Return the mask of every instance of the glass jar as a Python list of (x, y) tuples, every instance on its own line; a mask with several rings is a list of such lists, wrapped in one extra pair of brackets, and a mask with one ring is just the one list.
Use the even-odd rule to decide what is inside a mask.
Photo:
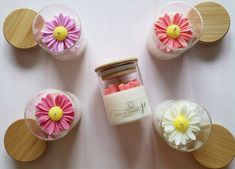
[(173, 100), (169, 100), (164, 102), (159, 105), (154, 113), (153, 121), (155, 129), (163, 138), (168, 145), (173, 148), (180, 151), (189, 152), (195, 151), (201, 147), (206, 143), (210, 136), (211, 132), (211, 127), (212, 123), (211, 119), (207, 110), (200, 105), (196, 103), (183, 100), (179, 100), (177, 101)]
[(66, 91), (62, 91), (55, 89), (48, 89), (39, 92), (30, 98), (30, 99), (26, 106), (25, 111), (25, 120), (27, 126), (34, 135), (41, 139), (49, 141), (59, 139), (65, 136), (79, 121), (81, 117), (81, 113), (79, 109), (79, 105), (78, 100), (74, 95)]
[(132, 122), (143, 118), (151, 114), (151, 112), (148, 100), (143, 84), (137, 63), (138, 59), (136, 58), (129, 58), (127, 59), (118, 61), (99, 66), (95, 70), (99, 77), (99, 81), (107, 116), (109, 120), (110, 124), (115, 125)]
[(153, 25), (151, 28), (147, 41), (147, 48), (150, 54), (158, 58), (163, 59), (171, 59), (179, 56), (192, 47), (198, 42), (202, 33), (203, 29), (203, 23), (202, 18), (198, 10), (193, 6), (183, 2), (174, 2), (169, 3), (162, 8), (160, 10), (155, 18)]
[(86, 44), (81, 26), (81, 23), (79, 18), (75, 11), (65, 5), (55, 4), (54, 5), (50, 5), (43, 8), (39, 12), (35, 18), (33, 24), (33, 31), (34, 37), (38, 44), (44, 49), (52, 55), (58, 59), (63, 60), (68, 60), (80, 56), (84, 54), (86, 48)]

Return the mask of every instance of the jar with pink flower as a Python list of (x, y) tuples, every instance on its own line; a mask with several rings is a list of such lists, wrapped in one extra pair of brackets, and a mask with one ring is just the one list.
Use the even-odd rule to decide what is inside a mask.
[(151, 28), (147, 41), (147, 49), (151, 55), (161, 59), (171, 59), (179, 56), (192, 47), (198, 42), (202, 33), (203, 29), (203, 23), (201, 15), (197, 9), (191, 5), (183, 2), (171, 2), (166, 5), (162, 8), (160, 10), (155, 18), (153, 25)]
[(81, 26), (81, 23), (79, 17), (75, 11), (68, 7), (64, 5), (54, 4), (55, 5), (50, 5), (43, 8), (39, 12), (35, 18), (33, 24), (33, 34), (35, 39), (40, 46), (52, 55), (58, 59), (63, 60), (68, 60), (84, 54), (86, 48), (86, 44)]
[(59, 139), (68, 134), (71, 129), (78, 123), (81, 117), (80, 106), (76, 97), (72, 94), (66, 91), (62, 91), (55, 89), (48, 89), (39, 92), (32, 97), (27, 104), (25, 110), (25, 120), (27, 126), (34, 135), (41, 139), (50, 141)]

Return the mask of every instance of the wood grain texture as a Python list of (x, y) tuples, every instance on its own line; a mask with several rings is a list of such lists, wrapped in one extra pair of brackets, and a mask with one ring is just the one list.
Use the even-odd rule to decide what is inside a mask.
[(102, 80), (109, 80), (116, 77), (127, 75), (133, 73), (137, 71), (136, 68), (132, 68), (134, 69), (130, 69), (121, 71), (106, 75), (107, 76), (102, 76)]
[(17, 48), (24, 49), (31, 48), (37, 45), (37, 44), (34, 38), (32, 30), (32, 24), (34, 19), (37, 14), (36, 12), (30, 9), (19, 9), (14, 11), (8, 15), (4, 22), (3, 28), (3, 32), (5, 37), (8, 42), (8, 43)]
[(215, 169), (222, 168), (229, 164), (233, 159), (235, 155), (235, 140), (233, 135), (225, 128), (219, 125), (214, 124), (213, 126), (212, 124), (212, 132), (210, 137), (208, 141), (203, 147), (198, 150), (193, 152), (193, 155), (196, 161), (197, 161), (202, 165), (206, 167)]
[(123, 65), (130, 63), (132, 63), (138, 61), (138, 58), (132, 57), (128, 57), (125, 59), (119, 60), (111, 62), (101, 65), (95, 69), (95, 72), (103, 71), (107, 69), (111, 69), (110, 68), (118, 66)]
[(212, 43), (217, 41), (221, 39), (226, 35), (229, 30), (230, 26), (230, 18), (229, 14), (225, 8), (221, 5), (217, 3), (210, 1), (205, 1), (207, 2), (203, 2), (196, 5), (195, 6), (198, 10), (202, 16), (203, 21), (204, 23), (204, 27), (202, 35), (200, 39), (200, 42), (203, 43)]
[(47, 145), (47, 142), (39, 139), (31, 133), (27, 127), (25, 122), (24, 119), (15, 122), (10, 125), (5, 134), (4, 141), (5, 148), (8, 154), (17, 161), (26, 162), (32, 161), (38, 158), (43, 154), (46, 149)]

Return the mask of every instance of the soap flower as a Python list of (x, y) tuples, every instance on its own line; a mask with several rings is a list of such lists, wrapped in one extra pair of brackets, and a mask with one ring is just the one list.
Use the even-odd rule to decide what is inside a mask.
[(40, 126), (44, 131), (50, 135), (55, 134), (59, 134), (59, 133), (70, 129), (71, 124), (74, 119), (74, 109), (71, 101), (64, 95), (58, 95), (54, 97), (50, 94), (49, 94), (45, 96), (47, 97), (43, 97), (39, 103), (35, 106), (36, 111), (35, 115)]
[(75, 44), (80, 37), (81, 32), (79, 27), (76, 25), (75, 20), (72, 19), (68, 16), (64, 16), (61, 12), (58, 16), (54, 16), (54, 18), (50, 21), (44, 23), (46, 23), (46, 27), (42, 30), (42, 42), (46, 44), (46, 46), (50, 51), (61, 52), (75, 45)]
[(193, 36), (192, 29), (190, 26), (189, 19), (183, 17), (183, 14), (177, 13), (171, 18), (168, 14), (166, 14), (162, 17), (159, 17), (154, 26), (155, 33), (158, 38), (162, 44), (162, 45), (158, 46), (161, 48), (159, 49), (165, 50), (168, 52), (172, 51), (169, 49), (174, 49), (183, 48), (187, 47), (188, 43), (191, 41)]
[(161, 123), (162, 128), (163, 126), (164, 134), (169, 142), (174, 142), (176, 146), (181, 145), (179, 144), (185, 145), (189, 142), (193, 140), (196, 140), (196, 134), (201, 130), (200, 127), (201, 118), (198, 114), (194, 109), (191, 109), (185, 105), (183, 105), (179, 108), (174, 108), (174, 110), (170, 110), (166, 111), (163, 117)]

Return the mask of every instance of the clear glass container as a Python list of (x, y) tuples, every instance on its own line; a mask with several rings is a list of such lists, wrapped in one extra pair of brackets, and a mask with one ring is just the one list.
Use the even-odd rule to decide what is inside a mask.
[(58, 4), (49, 5), (40, 10), (34, 20), (32, 30), (33, 28), (33, 34), (35, 39), (39, 45), (53, 56), (61, 60), (68, 60), (77, 57), (82, 56), (84, 53), (86, 48), (86, 44), (83, 33), (79, 17), (76, 12), (72, 9), (64, 5)]
[(203, 29), (203, 21), (201, 16), (198, 10), (193, 6), (189, 4), (182, 2), (175, 1), (167, 4), (162, 8), (160, 10), (155, 18), (148, 37), (146, 46), (150, 54), (158, 58), (163, 59), (171, 59), (179, 56), (192, 47), (198, 42), (201, 36)]
[(154, 113), (153, 119), (153, 123), (156, 131), (160, 134), (168, 145), (173, 148), (180, 151), (189, 152), (195, 151), (201, 147), (206, 143), (210, 136), (211, 132), (211, 128), (212, 122), (209, 114), (205, 108), (200, 105), (196, 103), (184, 100), (169, 100), (164, 102), (159, 105)]
[(26, 106), (25, 111), (25, 121), (27, 126), (34, 135), (41, 139), (49, 141), (56, 140), (61, 138), (68, 134), (71, 129), (78, 123), (81, 117), (80, 106), (77, 98), (72, 94), (66, 91), (62, 91), (55, 89), (48, 89), (39, 92), (31, 97)]
[(151, 114), (151, 112), (148, 100), (141, 77), (138, 66), (138, 58), (128, 58), (128, 59), (116, 61), (114, 62), (99, 66), (95, 70), (99, 77), (99, 81), (101, 90), (103, 97), (104, 102), (107, 116), (109, 120), (110, 124), (115, 125), (127, 123), (141, 119)]

